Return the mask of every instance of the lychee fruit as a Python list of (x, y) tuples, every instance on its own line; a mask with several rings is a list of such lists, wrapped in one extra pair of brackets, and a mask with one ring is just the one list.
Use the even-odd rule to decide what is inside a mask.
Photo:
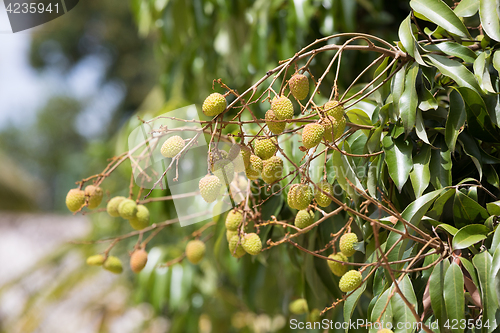
[(307, 96), (309, 92), (309, 83), (308, 79), (305, 75), (297, 73), (290, 78), (289, 83), (290, 90), (292, 94), (296, 99), (301, 100), (305, 99)]
[(338, 121), (332, 116), (328, 116), (323, 119), (322, 119), (320, 123), (323, 127), (324, 128), (324, 132), (323, 136), (326, 141), (332, 142), (337, 138), (338, 126)]
[(188, 242), (186, 246), (186, 256), (189, 261), (193, 264), (198, 264), (203, 258), (205, 254), (206, 248), (205, 243), (199, 240), (193, 240)]
[(263, 161), (259, 157), (255, 155), (251, 155), (249, 164), (246, 169), (246, 175), (249, 179), (254, 180), (259, 178), (261, 174), (263, 167)]
[(266, 123), (270, 131), (274, 134), (280, 134), (284, 131), (286, 124), (285, 122), (274, 122), (272, 121), (278, 120), (272, 109), (271, 109), (266, 112), (265, 117)]
[(288, 195), (288, 203), (290, 207), (300, 210), (306, 209), (309, 205), (313, 197), (313, 193), (309, 185), (303, 184), (295, 184), (291, 186)]
[(271, 184), (277, 181), (282, 178), (283, 166), (283, 161), (280, 157), (276, 156), (272, 156), (272, 157), (268, 159), (263, 161), (262, 178), (267, 184)]
[[(233, 163), (234, 167), (234, 172), (238, 173), (241, 172), (245, 171), (245, 162), (243, 158), (242, 151), (239, 144), (235, 144), (233, 145), (232, 145), (229, 151), (227, 159), (231, 161)], [(249, 154), (248, 157), (249, 159)]]
[(333, 116), (336, 120), (340, 120), (343, 117), (344, 113), (344, 109), (343, 105), (339, 105), (339, 101), (333, 100), (324, 104), (323, 109), (328, 115)]
[(236, 231), (239, 225), (242, 223), (243, 219), (243, 214), (239, 211), (235, 209), (232, 209), (228, 214), (226, 218), (225, 223), (226, 229), (234, 231)]
[(147, 252), (143, 249), (138, 249), (133, 252), (130, 259), (130, 265), (131, 269), (134, 273), (138, 273), (143, 270), (147, 263), (148, 256)]
[(362, 280), (362, 275), (359, 271), (355, 270), (351, 270), (347, 272), (341, 277), (341, 278), (339, 282), (339, 287), (341, 291), (346, 293), (355, 290), (361, 284)]
[[(348, 265), (346, 264), (342, 264), (338, 262), (332, 261), (327, 261), (329, 267), (333, 274), (340, 277), (344, 275), (347, 271), (348, 269)], [(338, 253), (329, 255), (329, 258), (347, 263), (348, 259), (345, 255), (340, 252)]]
[(315, 187), (315, 199), (318, 205), (322, 207), (326, 207), (330, 205), (332, 201), (328, 196), (320, 191), (320, 189), (325, 192), (331, 195), (332, 195), (333, 191), (333, 189), (332, 185), (325, 180), (322, 180), (317, 184), (318, 188)]
[(222, 94), (218, 93), (213, 93), (207, 97), (203, 103), (202, 108), (203, 113), (206, 115), (211, 117), (216, 116), (223, 112), (226, 108), (227, 104), (225, 97)]
[(321, 124), (317, 123), (310, 123), (305, 126), (302, 133), (302, 142), (303, 146), (309, 149), (316, 146), (320, 143), (323, 136), (325, 130), (323, 126)]
[(75, 212), (79, 210), (85, 203), (85, 193), (84, 191), (77, 188), (75, 189), (71, 189), (68, 193), (66, 197), (66, 205), (69, 210), (74, 213)]
[(207, 175), (200, 180), (199, 183), (200, 194), (205, 201), (209, 203), (216, 201), (222, 187), (222, 184), (218, 177), (214, 175)]
[(149, 211), (147, 207), (143, 205), (137, 205), (137, 212), (135, 216), (129, 219), (129, 222), (132, 227), (137, 230), (141, 230), (149, 226), (150, 219), (150, 215)]
[(248, 146), (244, 145), (239, 145), (240, 149), (240, 153), (243, 159), (244, 164), (246, 168), (247, 168), (250, 163), (250, 157), (252, 154), (251, 150)]
[(292, 102), (285, 96), (281, 96), (279, 97), (274, 97), (272, 101), (271, 102), (271, 108), (273, 111), (275, 115), (279, 120), (292, 119), (294, 114), (294, 111)]
[(105, 260), (103, 264), (103, 268), (113, 273), (118, 274), (122, 273), (123, 269), (122, 263), (120, 259), (114, 256), (108, 256), (106, 260)]
[(87, 207), (90, 209), (94, 209), (98, 207), (100, 204), (102, 200), (103, 196), (103, 191), (100, 187), (93, 185), (87, 185), (85, 189), (85, 194), (88, 198), (88, 203)]
[(113, 198), (107, 203), (107, 212), (110, 216), (115, 217), (119, 217), (120, 215), (118, 211), (118, 207), (121, 202), (126, 199), (125, 197), (121, 196), (117, 196)]
[(99, 266), (103, 265), (104, 261), (104, 256), (100, 254), (96, 255), (93, 255), (87, 258), (86, 260), (86, 264), (92, 266)]
[(229, 250), (231, 255), (236, 258), (239, 258), (246, 254), (246, 252), (241, 243), (239, 244), (238, 245), (239, 239), (238, 235), (234, 235), (229, 241)]
[(347, 257), (349, 257), (353, 255), (356, 251), (354, 248), (354, 244), (358, 242), (357, 234), (353, 233), (345, 233), (340, 239), (339, 243), (339, 247), (342, 253)]
[(231, 183), (234, 177), (234, 166), (232, 162), (228, 159), (221, 159), (216, 162), (213, 166), (213, 172), (216, 177), (220, 180), (222, 184), (227, 184)]
[(253, 233), (248, 233), (243, 237), (242, 241), (242, 245), (244, 250), (251, 255), (255, 255), (259, 254), (262, 248), (262, 243), (260, 238), (257, 234)]
[(238, 235), (238, 231), (236, 230), (232, 231), (234, 230), (226, 230), (226, 238), (228, 242), (232, 239), (233, 236), (237, 236)]
[(254, 148), (255, 154), (263, 160), (269, 159), (271, 157), (276, 153), (277, 149), (276, 144), (277, 142), (275, 138), (261, 138), (256, 140), (254, 144)]
[(138, 211), (136, 202), (134, 200), (128, 199), (124, 199), (126, 200), (122, 200), (118, 207), (118, 211), (121, 217), (125, 219), (129, 220), (135, 217)]
[(289, 304), (289, 311), (293, 314), (300, 315), (308, 312), (308, 305), (306, 300), (302, 298), (301, 299), (297, 299), (293, 301)]
[(175, 135), (167, 139), (163, 144), (161, 148), (161, 153), (164, 157), (168, 158), (172, 158), (176, 156), (185, 146), (185, 142), (183, 138), (179, 136)]
[(337, 125), (337, 129), (336, 133), (335, 138), (336, 139), (340, 138), (344, 132), (346, 124), (346, 119), (343, 117), (336, 121), (338, 121)]
[(314, 212), (306, 210), (299, 210), (297, 214), (294, 221), (295, 226), (301, 229), (305, 228), (309, 226), (314, 222), (314, 218), (315, 216)]

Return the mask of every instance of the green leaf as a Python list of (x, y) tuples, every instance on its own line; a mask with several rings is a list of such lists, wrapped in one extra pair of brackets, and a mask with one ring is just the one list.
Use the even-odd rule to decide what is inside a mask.
[(452, 178), (451, 173), (452, 165), (451, 156), (451, 152), (441, 136), (438, 136), (433, 143), (437, 149), (432, 149), (431, 156), (430, 168), (431, 176), (431, 182), (435, 188), (439, 189), (444, 187), (451, 186)]
[(436, 199), (441, 193), (442, 189), (437, 190), (433, 191), (424, 195), (417, 199), (407, 206), (401, 214), (403, 218), (409, 222), (414, 225), (418, 225), (418, 224), (429, 208)]
[(481, 297), (483, 309), (483, 322), (489, 321), (491, 327), (482, 327), (481, 332), (488, 333), (494, 331), (497, 325), (494, 318), (498, 308), (498, 299), (495, 291), (494, 284), (495, 278), (492, 273), (492, 258), (488, 250), (481, 253), (474, 256), (472, 261), (477, 270), (481, 289)]
[(416, 62), (422, 65), (427, 66), (422, 59), (419, 53), (418, 49), (418, 45), (412, 32), (411, 19), (411, 15), (407, 15), (409, 16), (404, 20), (402, 22), (399, 28), (398, 33), (400, 40), (408, 54), (415, 58)]
[(474, 74), (479, 84), (485, 93), (486, 92), (495, 93), (491, 81), (488, 69), (488, 67), (491, 61), (489, 52), (481, 52), (481, 53), (474, 62), (473, 66)]
[(443, 294), (444, 286), (444, 278), (447, 271), (450, 265), (448, 261), (444, 260), (437, 264), (434, 268), (432, 273), (430, 277), (429, 289), (429, 293), (431, 301), (431, 306), (442, 332), (444, 332), (443, 327), (446, 317), (446, 311)]
[(460, 17), (470, 17), (476, 14), (479, 9), (479, 0), (461, 0), (454, 10), (455, 14)]
[(457, 138), (462, 126), (464, 126), (466, 118), (465, 105), (461, 95), (457, 90), (452, 90), (449, 97), (450, 102), (449, 103), (449, 110), (445, 128), (445, 141), (451, 152), (454, 152)]
[[(464, 278), (460, 267), (454, 262), (450, 266), (445, 275), (444, 282), (444, 293), (443, 293), (447, 315), (450, 321), (455, 320), (459, 322), (465, 319), (465, 311)], [(453, 332), (463, 332), (463, 329), (458, 328), (450, 330)]]
[(481, 90), (474, 75), (463, 65), (455, 60), (449, 59), (447, 57), (433, 54), (424, 55), (433, 65), (437, 67), (440, 72), (444, 75), (449, 77), (455, 81), (460, 87), (465, 87), (473, 90), (477, 92)]
[(391, 137), (387, 136), (383, 140), (383, 144), (386, 157), (385, 161), (388, 167), (389, 173), (392, 179), (400, 192), (407, 180), (410, 172), (413, 166), (412, 157), (412, 147), (410, 142), (400, 138), (393, 140)]
[(436, 111), (438, 107), (438, 103), (436, 99), (428, 89), (422, 84), (418, 90), (419, 97), (420, 103), (419, 102), (418, 108), (422, 110), (423, 111), (427, 111), (432, 109)]
[(415, 12), (419, 13), (435, 24), (440, 26), (451, 33), (466, 38), (471, 36), (463, 23), (450, 8), (450, 7), (440, 0), (413, 0), (409, 2), (411, 7)]
[(486, 204), (487, 210), (489, 214), (494, 215), (500, 216), (500, 201), (497, 201), (489, 203)]
[(437, 228), (441, 228), (448, 232), (450, 235), (455, 236), (458, 231), (458, 229), (448, 224), (442, 223), (437, 226)]
[(402, 120), (406, 135), (412, 130), (415, 125), (416, 111), (418, 103), (418, 97), (416, 88), (415, 84), (419, 69), (418, 64), (414, 63), (409, 69), (406, 75), (405, 82), (405, 89), (403, 93), (399, 102), (400, 116)]
[[(399, 293), (395, 292), (394, 296), (391, 298), (391, 302), (393, 317), (394, 322), (399, 323), (411, 323), (412, 325), (408, 328), (396, 328), (393, 333), (408, 333), (413, 332), (413, 328), (416, 322), (416, 320), (412, 313), (410, 309), (405, 303)], [(414, 307), (416, 312), (418, 313), (418, 303), (415, 294), (413, 286), (408, 276), (409, 275), (405, 275), (401, 282), (398, 285), (401, 291), (404, 296)]]
[(500, 244), (500, 228), (497, 226), (495, 230), (491, 246), (490, 247), (490, 251), (489, 249), (490, 254), (493, 254), (496, 248), (498, 248)]
[[(386, 323), (391, 323), (393, 318), (393, 314), (392, 309), (391, 302), (388, 303), (386, 310), (382, 313), (386, 305), (387, 301), (392, 289), (389, 288), (379, 297), (374, 306), (371, 315), (371, 322), (376, 322), (381, 315), (380, 321)], [(375, 333), (379, 330), (373, 327), (368, 331), (371, 333)]]
[(496, 41), (500, 41), (500, 32), (499, 9), (498, 9), (499, 5), (497, 0), (480, 0), (479, 11), (480, 18), (482, 27), (488, 36)]
[(473, 265), (470, 261), (463, 257), (460, 257), (460, 260), (463, 266), (464, 266), (471, 277), (475, 285), (479, 288), (479, 281), (475, 270)]
[(417, 110), (416, 115), (416, 120), (415, 124), (416, 132), (417, 136), (424, 142), (429, 145), (430, 145), (426, 130), (425, 129), (425, 125), (423, 119), (422, 112), (421, 110)]
[(343, 154), (336, 150), (332, 153), (332, 161), (334, 168), (337, 180), (342, 189), (350, 196), (353, 198), (357, 198), (359, 196), (357, 192), (350, 186), (346, 179), (347, 179), (358, 188), (364, 192), (364, 189), (355, 172), (352, 165), (350, 159)]
[(467, 47), (462, 45), (455, 42), (451, 42), (447, 41), (448, 42), (444, 42), (436, 44), (431, 44), (424, 47), (425, 51), (439, 51), (444, 53), (448, 55), (460, 58), (464, 61), (469, 63), (473, 63), (477, 57), (473, 51)]
[(425, 145), (416, 157), (413, 158), (413, 169), (410, 173), (410, 177), (416, 198), (419, 198), (428, 186), (430, 181), (430, 170), (429, 166), (431, 154), (431, 149), (429, 145)]
[(407, 65), (405, 64), (393, 77), (392, 81), (391, 82), (391, 91), (393, 99), (394, 110), (399, 114), (399, 102), (403, 93), (405, 86), (405, 77), (406, 69)]
[(453, 238), (452, 243), (453, 249), (464, 249), (485, 239), (490, 230), (485, 226), (481, 224), (471, 224), (462, 228), (457, 232)]
[(489, 216), (488, 212), (480, 205), (475, 201), (470, 198), (458, 190), (456, 190), (453, 209), (455, 225), (459, 227), (473, 223), (483, 223)]
[(359, 299), (363, 293), (366, 288), (366, 283), (363, 283), (362, 286), (350, 294), (345, 301), (343, 309), (344, 319), (345, 322), (349, 322), (351, 318)]

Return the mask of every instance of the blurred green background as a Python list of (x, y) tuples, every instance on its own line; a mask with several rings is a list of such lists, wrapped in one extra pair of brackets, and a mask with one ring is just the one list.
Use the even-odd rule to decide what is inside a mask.
[[(135, 277), (128, 269), (119, 277), (83, 265), (85, 257), (104, 250), (107, 244), (73, 245), (68, 240), (97, 239), (131, 231), (129, 226), (111, 219), (103, 213), (74, 217), (69, 214), (63, 200), (76, 181), (102, 171), (109, 158), (127, 150), (127, 134), (138, 125), (137, 115), (144, 119), (190, 104), (200, 105), (212, 89), (212, 80), (220, 78), (240, 93), (276, 65), (316, 39), (341, 32), (364, 32), (392, 41), (396, 41), (399, 24), (409, 13), (408, 1), (366, 0), (283, 1), (179, 0), (109, 0), (105, 1), (85, 0), (69, 13), (40, 27), (19, 35), (1, 36), (7, 45), (24, 44), (5, 53), (0, 69), (9, 67), (8, 57), (25, 60), (18, 64), (26, 76), (1, 74), (0, 105), (0, 303), (0, 332), (287, 332), (289, 319), (307, 320), (307, 315), (290, 315), (287, 303), (310, 291), (302, 290), (304, 276), (296, 266), (313, 264), (292, 248), (278, 247), (253, 260), (247, 256), (238, 262), (228, 255), (220, 223), (209, 245), (208, 258), (198, 266), (183, 263), (167, 269), (152, 269), (155, 262), (164, 262), (182, 253), (187, 236), (200, 226), (181, 227), (177, 225), (164, 230), (149, 245), (150, 263), (145, 271)], [(343, 58), (339, 85), (344, 89), (375, 56), (358, 52), (357, 56)], [(130, 168), (125, 166), (104, 182), (103, 189), (114, 196), (127, 193)], [(162, 221), (171, 217), (173, 207), (162, 202), (149, 206), (155, 221)], [(113, 252), (127, 262), (128, 254), (136, 240), (118, 244)], [(310, 66), (323, 69), (330, 59), (320, 56)], [(336, 319), (339, 311), (330, 311), (325, 318)], [(318, 307), (334, 300), (328, 297)], [(30, 97), (23, 89), (35, 91)], [(285, 251), (297, 252), (292, 256)]]

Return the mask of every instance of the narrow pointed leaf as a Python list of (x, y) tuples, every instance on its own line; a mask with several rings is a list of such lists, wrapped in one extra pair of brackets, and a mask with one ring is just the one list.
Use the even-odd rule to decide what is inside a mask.
[(418, 64), (415, 64), (411, 66), (406, 75), (405, 82), (405, 89), (403, 93), (399, 102), (400, 114), (406, 134), (408, 134), (412, 130), (415, 125), (416, 117), (416, 111), (418, 103), (418, 98), (417, 91), (415, 85), (419, 69)]
[(460, 87), (466, 87), (472, 89), (477, 92), (481, 90), (474, 75), (462, 64), (455, 60), (449, 59), (443, 56), (432, 54), (428, 54), (423, 56), (430, 61), (433, 65), (437, 67), (442, 74), (449, 77), (455, 81)]
[(449, 106), (450, 104), (445, 130), (445, 140), (447, 145), (453, 153), (455, 149), (456, 141), (459, 133), (462, 127), (465, 123), (466, 118), (465, 105), (461, 95), (458, 91), (452, 90), (449, 97), (450, 101)]
[(405, 140), (401, 137), (394, 140), (391, 137), (387, 136), (383, 138), (383, 144), (386, 157), (385, 161), (388, 167), (389, 173), (391, 177), (400, 192), (406, 182), (413, 166), (412, 155), (412, 147), (410, 142)]
[(479, 11), (480, 16), (481, 24), (484, 30), (489, 37), (497, 41), (500, 41), (500, 32), (499, 9), (499, 2), (496, 0), (480, 0)]
[(418, 155), (413, 158), (413, 169), (410, 174), (410, 177), (416, 198), (419, 198), (428, 186), (430, 181), (430, 168), (429, 168), (431, 153), (431, 149), (429, 145), (424, 146)]
[(470, 224), (460, 229), (455, 235), (452, 242), (453, 249), (464, 249), (485, 239), (490, 230), (485, 226), (481, 224)]
[[(454, 320), (459, 322), (465, 319), (465, 311), (464, 278), (460, 267), (456, 263), (452, 263), (446, 273), (444, 281), (444, 298), (447, 315), (450, 320), (450, 322)], [(464, 332), (463, 328), (458, 327), (450, 331), (454, 333)]]

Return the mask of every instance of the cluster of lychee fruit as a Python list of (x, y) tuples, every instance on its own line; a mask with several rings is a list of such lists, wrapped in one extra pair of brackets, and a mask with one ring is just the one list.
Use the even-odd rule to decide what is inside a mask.
[(103, 191), (100, 187), (93, 185), (87, 185), (84, 190), (80, 188), (71, 189), (67, 194), (66, 199), (66, 205), (69, 210), (74, 213), (80, 210), (85, 206), (90, 209), (94, 209), (98, 207), (102, 201), (103, 195)]
[(362, 281), (362, 274), (357, 270), (349, 270), (348, 262), (349, 263), (348, 257), (351, 257), (357, 250), (353, 247), (358, 241), (357, 234), (350, 232), (341, 235), (339, 243), (340, 252), (329, 255), (329, 258), (337, 261), (328, 260), (328, 265), (333, 274), (340, 277), (339, 288), (342, 292), (349, 292), (358, 288)]
[(238, 230), (241, 230), (244, 218), (243, 213), (239, 210), (237, 208), (230, 210), (226, 217), (225, 223), (226, 231), (226, 238), (228, 242), (230, 254), (234, 257), (240, 258), (247, 253), (251, 255), (256, 255), (260, 253), (262, 249), (262, 243), (260, 237), (255, 233), (245, 233), (245, 229), (244, 227), (240, 238)]

